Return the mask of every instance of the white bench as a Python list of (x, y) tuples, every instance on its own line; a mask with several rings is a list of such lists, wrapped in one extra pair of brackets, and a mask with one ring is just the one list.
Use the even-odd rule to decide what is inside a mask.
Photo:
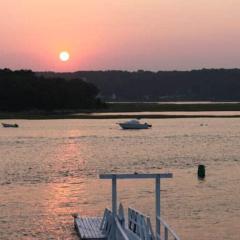
[[(132, 208), (128, 208), (128, 221), (129, 222), (125, 223), (124, 211), (121, 203), (119, 207), (118, 213), (115, 219), (113, 219), (113, 214), (109, 209), (105, 209), (103, 217), (85, 217), (75, 216), (74, 219), (75, 226), (81, 240), (154, 240), (154, 236), (151, 225), (150, 218), (138, 211)], [(115, 220), (116, 226), (116, 233), (113, 229), (113, 224)]]
[(81, 240), (105, 240), (109, 234), (111, 230), (112, 224), (112, 213), (109, 209), (105, 209), (103, 217), (82, 217), (78, 215), (74, 217), (74, 221), (75, 227), (78, 233)]
[(154, 235), (151, 224), (150, 219), (150, 217), (145, 215), (137, 210), (136, 210), (132, 208), (128, 208), (128, 224), (127, 233), (130, 239), (143, 240), (152, 240), (154, 239)]

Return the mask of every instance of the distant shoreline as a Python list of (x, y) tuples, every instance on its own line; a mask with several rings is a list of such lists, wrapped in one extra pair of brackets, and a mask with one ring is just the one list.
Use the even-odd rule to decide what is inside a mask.
[(240, 118), (240, 115), (188, 115), (163, 115), (165, 114), (160, 115), (154, 114), (156, 115), (140, 115), (142, 114), (134, 115), (129, 114), (123, 115), (97, 115), (85, 114), (83, 115), (79, 114), (77, 115), (4, 115), (0, 115), (0, 119), (2, 120), (9, 119), (36, 120), (67, 119), (126, 119), (130, 118), (132, 119), (136, 118), (149, 119), (166, 119), (195, 118)]
[[(64, 110), (47, 112), (38, 110), (21, 112), (0, 112), (0, 119), (111, 119), (134, 118), (138, 117), (141, 118), (240, 118), (240, 103), (210, 103), (212, 104), (204, 103), (169, 103), (148, 103), (137, 102), (133, 103), (107, 103), (108, 108), (99, 110)], [(231, 112), (231, 114), (223, 114), (219, 113), (217, 116), (210, 112), (222, 112)], [(201, 114), (201, 112), (207, 112), (207, 114)], [(164, 112), (168, 112), (168, 114), (164, 114)], [(184, 112), (188, 112), (188, 114), (184, 114)], [(190, 114), (190, 112), (194, 112), (194, 114)]]

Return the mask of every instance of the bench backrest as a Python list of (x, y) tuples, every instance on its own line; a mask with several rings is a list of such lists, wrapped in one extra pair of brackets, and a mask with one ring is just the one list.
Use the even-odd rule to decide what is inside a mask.
[(105, 236), (108, 236), (111, 230), (113, 221), (112, 211), (107, 208), (106, 208), (104, 212), (104, 213), (101, 224), (100, 225), (100, 231), (101, 229), (103, 233), (107, 235)]
[(114, 220), (112, 212), (112, 211), (107, 208), (105, 209), (104, 213), (100, 227), (100, 230), (102, 230), (102, 233), (106, 235), (107, 239), (113, 240), (115, 237), (114, 238), (113, 224), (115, 220), (116, 226), (116, 233), (117, 239), (127, 240), (129, 239), (124, 231), (125, 227), (125, 223), (124, 210), (122, 204), (120, 204), (119, 207), (118, 214), (115, 218)]
[(128, 208), (128, 229), (133, 233), (139, 237), (139, 239), (144, 240), (153, 240), (154, 238), (154, 236), (150, 220), (149, 216), (147, 216), (140, 212), (132, 208)]

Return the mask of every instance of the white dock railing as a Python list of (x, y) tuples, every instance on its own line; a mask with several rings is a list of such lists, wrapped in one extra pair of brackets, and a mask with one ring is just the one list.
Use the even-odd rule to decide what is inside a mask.
[(139, 239), (148, 240), (152, 240), (154, 239), (154, 235), (151, 224), (150, 217), (145, 215), (139, 211), (135, 209), (129, 207), (128, 210), (128, 226), (129, 230), (136, 234), (139, 238)]
[(123, 228), (123, 227), (120, 223), (117, 217), (115, 217), (116, 231), (116, 240), (129, 240), (129, 239), (126, 233)]
[[(110, 236), (118, 236), (114, 239), (121, 240), (156, 240), (181, 240), (170, 227), (162, 220), (160, 216), (161, 210), (161, 205), (160, 201), (161, 197), (160, 182), (161, 179), (172, 178), (172, 173), (135, 173), (133, 174), (100, 174), (100, 179), (112, 179), (112, 209), (113, 223), (111, 232)], [(144, 228), (144, 232), (149, 234), (139, 234), (139, 232), (135, 232), (135, 230), (131, 231), (132, 229), (124, 228), (117, 218), (116, 220), (117, 214), (117, 180), (123, 180), (125, 179), (155, 179), (155, 208), (156, 218), (155, 216), (156, 222), (156, 232), (155, 237), (151, 228)], [(144, 226), (151, 222), (147, 217), (147, 221), (141, 221)], [(136, 225), (134, 218), (130, 220)], [(161, 227), (165, 230), (161, 231)], [(142, 214), (135, 214), (140, 216)], [(162, 232), (163, 236), (162, 237), (161, 233)]]
[[(159, 235), (157, 232), (157, 237), (156, 235), (157, 240), (180, 240), (180, 239), (177, 235), (170, 227), (161, 217), (157, 216), (157, 224), (159, 225), (159, 229), (161, 229)], [(164, 231), (161, 231), (162, 230)]]

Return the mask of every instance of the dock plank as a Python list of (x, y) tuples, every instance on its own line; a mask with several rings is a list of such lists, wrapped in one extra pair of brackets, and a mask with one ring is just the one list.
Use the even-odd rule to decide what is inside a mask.
[(100, 217), (81, 217), (79, 216), (74, 219), (75, 226), (81, 240), (106, 240), (107, 238), (105, 234), (104, 235), (100, 229), (100, 226), (102, 218)]

